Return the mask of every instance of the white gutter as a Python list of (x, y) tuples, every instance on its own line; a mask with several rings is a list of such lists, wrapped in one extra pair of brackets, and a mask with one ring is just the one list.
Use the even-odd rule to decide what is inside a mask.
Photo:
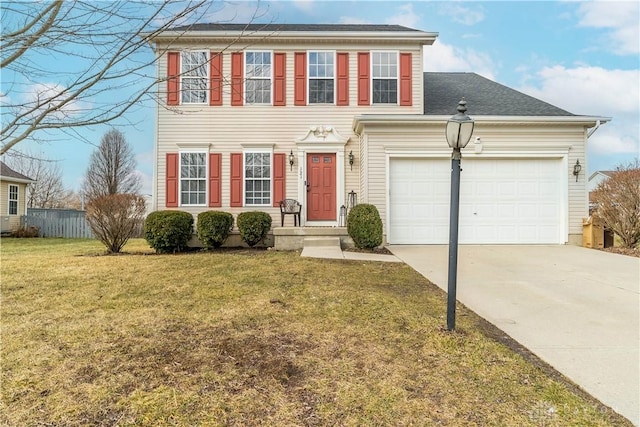
[(195, 39), (203, 39), (262, 40), (266, 39), (273, 40), (283, 39), (290, 40), (308, 41), (312, 39), (331, 40), (361, 40), (370, 42), (391, 41), (419, 42), (429, 45), (433, 44), (439, 34), (438, 32), (406, 31), (291, 31), (249, 31), (186, 31), (165, 31), (152, 38), (156, 41), (169, 41)]
[[(611, 117), (581, 116), (506, 116), (470, 115), (476, 123), (495, 124), (507, 123), (512, 124), (536, 124), (543, 123), (566, 124), (581, 124), (590, 127), (596, 126), (596, 128), (602, 124), (611, 121)], [(361, 132), (364, 125), (380, 125), (401, 124), (405, 125), (436, 124), (442, 124), (451, 118), (451, 115), (372, 115), (365, 115), (355, 116), (353, 122), (353, 128), (357, 134)]]

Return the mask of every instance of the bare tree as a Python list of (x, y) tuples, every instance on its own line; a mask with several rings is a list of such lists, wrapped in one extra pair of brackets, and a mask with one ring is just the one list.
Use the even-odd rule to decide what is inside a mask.
[[(174, 0), (68, 1), (32, 2), (2, 0), (0, 4), (2, 24), (0, 42), (0, 68), (2, 72), (2, 91), (0, 98), (3, 107), (0, 156), (24, 139), (39, 140), (42, 132), (51, 129), (59, 129), (71, 132), (77, 127), (106, 123), (121, 117), (147, 96), (154, 96), (153, 89), (158, 81), (153, 65), (156, 59), (148, 43), (158, 33), (204, 16), (215, 2), (208, 0)], [(56, 59), (67, 66), (53, 70), (49, 64)]]
[(118, 194), (138, 194), (142, 185), (140, 177), (136, 172), (136, 160), (132, 149), (122, 132), (112, 129), (103, 136), (99, 145), (92, 153), (82, 186), (82, 192), (87, 201), (103, 195)]
[(73, 192), (65, 187), (63, 181), (63, 173), (59, 163), (57, 161), (45, 158), (31, 152), (23, 153), (17, 153), (13, 151), (7, 154), (7, 164), (16, 171), (37, 181), (28, 185), (27, 200), (28, 207), (35, 208), (68, 208), (70, 201)]
[(611, 176), (599, 184), (592, 194), (595, 205), (594, 215), (602, 220), (604, 225), (618, 235), (623, 247), (632, 248), (640, 246), (640, 158), (627, 164), (618, 166)]

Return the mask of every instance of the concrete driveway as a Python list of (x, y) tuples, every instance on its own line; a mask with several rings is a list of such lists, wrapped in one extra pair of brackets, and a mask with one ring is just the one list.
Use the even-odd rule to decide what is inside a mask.
[[(640, 259), (573, 246), (459, 246), (457, 299), (472, 310), (501, 329), (599, 400), (630, 420), (636, 425), (640, 425), (640, 293)], [(444, 245), (417, 246), (391, 245), (391, 252), (441, 288), (447, 290), (448, 247)]]

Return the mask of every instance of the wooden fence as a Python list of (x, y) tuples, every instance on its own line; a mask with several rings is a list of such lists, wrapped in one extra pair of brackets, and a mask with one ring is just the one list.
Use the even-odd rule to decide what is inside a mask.
[(38, 228), (40, 237), (82, 238), (93, 238), (94, 236), (85, 218), (85, 211), (61, 209), (41, 209), (27, 208), (27, 215), (21, 217), (21, 225), (24, 227), (34, 226)]

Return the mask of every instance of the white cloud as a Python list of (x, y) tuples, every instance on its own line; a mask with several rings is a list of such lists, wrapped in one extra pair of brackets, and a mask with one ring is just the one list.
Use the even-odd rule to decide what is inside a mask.
[(596, 1), (591, 1), (587, 2), (581, 2), (578, 11), (580, 18), (579, 25), (585, 27), (610, 29), (609, 40), (606, 41), (606, 48), (620, 55), (632, 55), (640, 53), (640, 2), (634, 1), (618, 1), (614, 2)]
[[(397, 13), (386, 18), (384, 22), (387, 24), (400, 25), (417, 29), (417, 28), (422, 16), (414, 12), (412, 4), (405, 4), (396, 8)], [(341, 16), (338, 22), (341, 24), (372, 24), (373, 22), (359, 16), (358, 17), (346, 16)]]
[(296, 8), (306, 12), (311, 12), (313, 11), (315, 6), (314, 4), (314, 0), (292, 0), (291, 2)]
[(438, 11), (439, 15), (444, 15), (450, 17), (454, 22), (469, 26), (476, 24), (484, 20), (484, 13), (482, 7), (477, 7), (473, 8), (468, 6), (467, 4), (463, 5), (457, 2), (448, 2), (441, 5)]
[(574, 68), (567, 68), (560, 66), (544, 68), (531, 78), (535, 81), (517, 89), (523, 92), (576, 114), (610, 117), (614, 120), (604, 125), (589, 139), (589, 145), (594, 154), (638, 154), (640, 150), (639, 140), (640, 136), (640, 105), (639, 101), (640, 87), (640, 70), (609, 70), (598, 67), (581, 66)]
[(52, 110), (47, 117), (62, 120), (69, 117), (77, 116), (91, 109), (91, 105), (87, 102), (75, 100), (65, 103), (70, 95), (62, 85), (55, 83), (39, 83), (29, 86), (23, 96), (24, 105), (18, 107), (23, 110), (30, 110), (32, 115), (38, 115), (48, 109)]
[(405, 26), (411, 28), (415, 28), (421, 19), (421, 16), (413, 11), (413, 4), (406, 4), (399, 7), (397, 13), (387, 18), (385, 21), (388, 24), (392, 24)]
[(453, 72), (474, 72), (492, 80), (495, 79), (495, 63), (488, 54), (474, 50), (469, 48), (465, 49), (442, 43), (439, 39), (433, 45), (424, 47), (424, 71)]

